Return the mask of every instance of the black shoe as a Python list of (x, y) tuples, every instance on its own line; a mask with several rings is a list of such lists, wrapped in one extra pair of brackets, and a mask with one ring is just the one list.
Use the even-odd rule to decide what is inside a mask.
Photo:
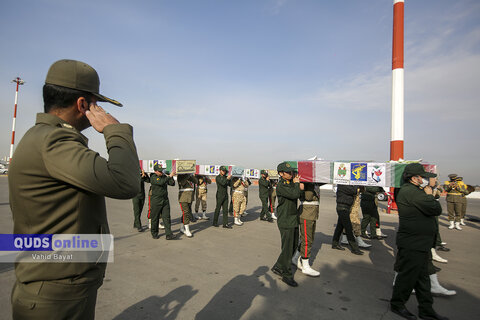
[(271, 269), (271, 271), (275, 274), (279, 276), (282, 276), (282, 271), (278, 268), (275, 266), (274, 265)]
[(137, 230), (138, 232), (142, 232), (145, 230), (141, 227), (138, 227)]
[(433, 315), (419, 316), (420, 319), (429, 320), (449, 320), (449, 318), (445, 317), (440, 315), (434, 311), (434, 313)]
[(218, 223), (213, 223), (213, 225), (212, 223), (213, 227), (219, 227)]
[(260, 220), (264, 221), (268, 220), (264, 217), (260, 217)]
[(170, 234), (166, 236), (166, 240), (172, 240), (176, 239), (176, 235), (172, 234)]
[(391, 306), (390, 310), (400, 316), (406, 319), (411, 320), (416, 320), (417, 318), (414, 314), (410, 313), (405, 307), (401, 308), (396, 308), (398, 307)]
[(332, 249), (335, 249), (344, 251), (346, 249), (337, 243), (334, 244), (332, 244)]
[(282, 281), (288, 285), (292, 287), (297, 287), (298, 285), (298, 283), (292, 278), (288, 278), (282, 277)]
[(362, 233), (361, 236), (362, 238), (367, 239), (372, 239), (372, 237), (371, 237), (365, 233)]
[(265, 220), (271, 223), (273, 223), (273, 218), (268, 218)]
[(441, 270), (441, 268), (434, 265), (433, 264), (434, 269), (436, 272), (440, 272)]
[(438, 246), (436, 249), (436, 250), (441, 251), (447, 252), (451, 250), (450, 249), (444, 246)]
[(223, 225), (223, 228), (232, 229), (232, 226), (231, 226), (227, 224), (228, 225)]
[(160, 235), (156, 234), (158, 235), (152, 235), (152, 238), (155, 239), (159, 239), (160, 237)]

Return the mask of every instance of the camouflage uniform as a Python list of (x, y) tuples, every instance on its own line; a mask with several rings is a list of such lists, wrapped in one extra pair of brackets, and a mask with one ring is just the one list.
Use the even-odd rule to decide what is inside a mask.
[(205, 176), (200, 176), (197, 178), (198, 182), (196, 186), (196, 196), (195, 211), (197, 214), (201, 203), (202, 207), (202, 211), (205, 213), (207, 209), (207, 185), (212, 183), (211, 182), (210, 178), (209, 178)]

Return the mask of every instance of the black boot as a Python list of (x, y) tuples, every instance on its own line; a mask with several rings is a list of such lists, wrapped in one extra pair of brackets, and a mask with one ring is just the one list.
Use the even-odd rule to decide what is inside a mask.
[(345, 248), (338, 244), (340, 243), (337, 241), (332, 241), (332, 249), (343, 250), (345, 250)]
[(363, 253), (359, 248), (357, 243), (355, 242), (357, 241), (348, 241), (350, 248), (351, 252), (354, 254), (359, 255), (363, 255)]

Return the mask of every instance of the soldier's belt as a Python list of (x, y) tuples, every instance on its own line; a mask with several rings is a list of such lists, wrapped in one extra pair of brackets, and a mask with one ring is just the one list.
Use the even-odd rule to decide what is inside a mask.
[(192, 188), (187, 188), (183, 189), (179, 189), (179, 191), (194, 191), (194, 189)]
[(206, 189), (206, 187), (204, 186), (200, 186), (197, 188), (202, 189)]
[(319, 201), (300, 201), (300, 205), (312, 205), (319, 206)]
[(233, 192), (240, 193), (244, 193), (244, 191), (236, 190)]

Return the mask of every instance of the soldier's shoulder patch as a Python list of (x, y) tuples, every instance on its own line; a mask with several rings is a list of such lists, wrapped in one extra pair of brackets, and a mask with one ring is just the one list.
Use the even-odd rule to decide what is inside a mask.
[(65, 123), (60, 124), (62, 125), (62, 127), (69, 129), (73, 129), (73, 126), (70, 126), (72, 125)]

